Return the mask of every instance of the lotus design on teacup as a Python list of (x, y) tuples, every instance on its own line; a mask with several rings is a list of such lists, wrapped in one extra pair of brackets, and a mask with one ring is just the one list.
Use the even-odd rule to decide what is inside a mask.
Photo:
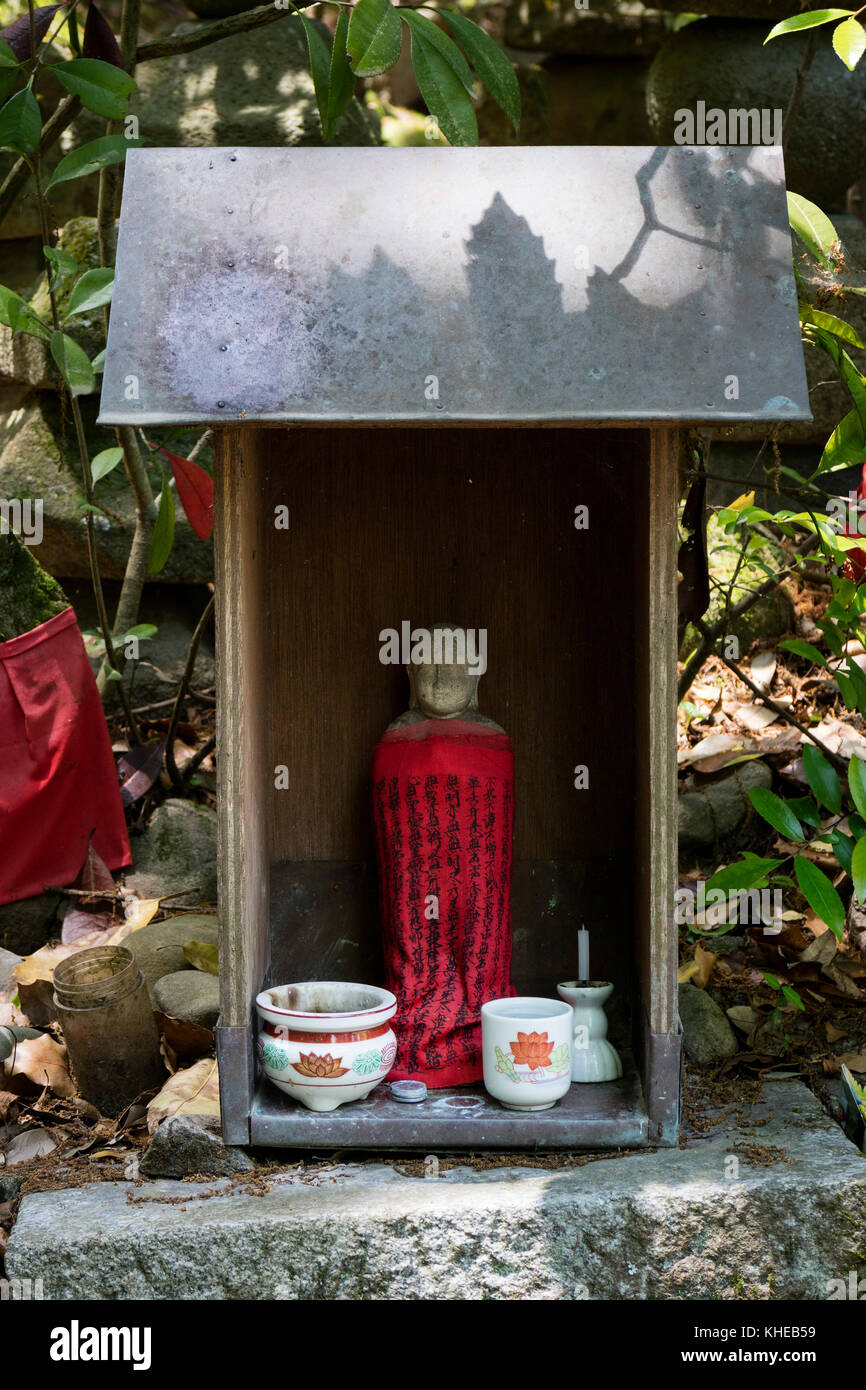
[[(569, 1061), (567, 1045), (562, 1044), (556, 1047), (545, 1032), (522, 1033), (518, 1030), (516, 1039), (509, 1042), (510, 1056), (497, 1046), (495, 1050), (497, 1061), (497, 1070), (516, 1082), (525, 1081), (535, 1082), (553, 1080), (562, 1075)], [(518, 1066), (528, 1066), (528, 1073), (516, 1071)]]
[(331, 1056), (330, 1052), (321, 1056), (311, 1053), (305, 1054), (301, 1051), (299, 1061), (292, 1064), (295, 1070), (304, 1076), (322, 1078), (335, 1078), (346, 1074), (350, 1069), (340, 1065), (342, 1058)]

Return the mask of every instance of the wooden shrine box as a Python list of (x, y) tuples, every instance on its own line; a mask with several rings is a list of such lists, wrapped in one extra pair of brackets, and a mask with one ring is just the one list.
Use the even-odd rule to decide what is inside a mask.
[[(676, 986), (676, 519), (684, 424), (808, 418), (780, 148), (138, 149), (128, 153), (101, 418), (108, 425), (207, 424), (215, 430), (221, 1001), (218, 1035), (224, 1134), (228, 1142), (313, 1148), (594, 1148), (675, 1141), (679, 1114), (680, 1046)], [(319, 978), (382, 982), (369, 777), (373, 744), (408, 701), (405, 671), (379, 662), (382, 630), (447, 621), (488, 630), (488, 670), (480, 685), (481, 708), (509, 731), (516, 751), (513, 979), (518, 991), (555, 996), (557, 982), (576, 976), (578, 924), (591, 929), (593, 977), (612, 978), (626, 1073), (619, 1083), (576, 1086), (553, 1110), (523, 1115), (501, 1109), (480, 1087), (432, 1093), (421, 1106), (394, 1103), (385, 1083), (368, 1099), (323, 1115), (309, 1112), (255, 1075), (253, 998), (266, 985)]]

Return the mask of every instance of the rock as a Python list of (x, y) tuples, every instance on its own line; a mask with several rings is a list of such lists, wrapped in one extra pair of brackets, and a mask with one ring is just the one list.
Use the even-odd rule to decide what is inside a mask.
[[(699, 99), (707, 108), (785, 110), (809, 40), (808, 34), (792, 34), (764, 48), (767, 23), (705, 18), (689, 24), (671, 36), (654, 59), (647, 83), (647, 108), (656, 142), (674, 144), (675, 113), (681, 109), (695, 110)], [(828, 214), (845, 209), (846, 191), (857, 179), (863, 166), (863, 150), (866, 139), (866, 104), (862, 101), (858, 75), (847, 70), (833, 50), (828, 36), (817, 44), (785, 157), (787, 187), (817, 203)]]
[(0, 1170), (0, 1202), (9, 1202), (17, 1199), (22, 1181), (22, 1177), (18, 1175), (14, 1175), (10, 1173), (6, 1173)]
[[(147, 604), (146, 618), (158, 627), (156, 635), (141, 645), (141, 660), (132, 663), (132, 679), (133, 701), (137, 707), (164, 700), (175, 695), (185, 667), (195, 623), (176, 616), (160, 619)], [(213, 647), (206, 633), (200, 642), (192, 675), (191, 686), (193, 690), (209, 690), (215, 686), (215, 668)]]
[(759, 759), (738, 765), (708, 783), (681, 792), (678, 799), (678, 835), (680, 852), (698, 852), (720, 847), (738, 833), (746, 820), (755, 815), (747, 792), (757, 787), (769, 788), (772, 784), (772, 774), (768, 766)]
[(153, 995), (156, 1006), (171, 1017), (197, 1023), (207, 1028), (213, 1028), (219, 1015), (220, 1007), (219, 979), (215, 976), (195, 969), (183, 969), (178, 972), (163, 976), (155, 985)]
[(191, 906), (201, 903), (215, 903), (217, 899), (216, 842), (216, 813), (208, 807), (187, 800), (170, 798), (157, 808), (143, 836), (132, 839), (133, 869), (126, 874), (126, 886), (143, 898), (161, 897), (185, 892), (184, 902)]
[(688, 982), (678, 986), (679, 1013), (684, 1035), (684, 1047), (689, 1058), (698, 1066), (709, 1066), (737, 1053), (738, 1045), (732, 1026), (722, 1009), (708, 993)]
[(0, 1001), (8, 994), (13, 995), (17, 992), (14, 972), (15, 966), (21, 962), (22, 957), (16, 953), (0, 947)]
[[(288, 15), (267, 29), (238, 34), (191, 52), (142, 64), (135, 73), (139, 89), (130, 97), (129, 112), (138, 116), (149, 145), (173, 147), (208, 146), (278, 146), (319, 145), (323, 144), (305, 38), (298, 20)], [(332, 144), (367, 147), (378, 143), (376, 122), (353, 98)], [(104, 133), (99, 119), (83, 112), (73, 127), (77, 142)], [(195, 31), (199, 25), (179, 25), (174, 34)]]
[(646, 108), (646, 88), (647, 70), (645, 64), (624, 59), (578, 61), (563, 59), (545, 64), (549, 104), (550, 143), (599, 145), (616, 144), (653, 144)]
[(513, 49), (541, 51), (545, 54), (568, 55), (591, 58), (650, 56), (656, 52), (669, 33), (664, 14), (659, 10), (646, 9), (640, 4), (593, 4), (592, 8), (578, 9), (572, 0), (523, 0), (506, 6), (503, 39), (505, 45)]
[(52, 936), (59, 936), (58, 908), (62, 901), (61, 894), (45, 893), (17, 902), (0, 906), (0, 947), (23, 957), (32, 954), (46, 944)]
[[(43, 568), (34, 555), (34, 547), (24, 542), (12, 530), (4, 534), (0, 531), (0, 642), (25, 634), (68, 608), (69, 602), (60, 585)], [(32, 511), (29, 518), (34, 524), (39, 520)]]
[[(740, 1128), (730, 1116), (682, 1149), (674, 1147), (615, 1156), (579, 1167), (528, 1168), (516, 1154), (512, 1166), (484, 1171), (459, 1165), (434, 1180), (406, 1176), (385, 1163), (343, 1164), (280, 1176), (256, 1196), (229, 1182), (214, 1197), (213, 1182), (156, 1181), (145, 1190), (153, 1200), (130, 1207), (127, 1196), (141, 1197), (142, 1187), (120, 1181), (24, 1195), (6, 1252), (7, 1276), (42, 1278), (46, 1297), (59, 1301), (140, 1299), (330, 1301), (616, 1300), (776, 1300), (825, 1301), (837, 1280), (860, 1268), (866, 1241), (866, 1189), (863, 1158), (802, 1084), (774, 1081), (747, 1116), (761, 1128)], [(757, 1138), (764, 1150), (764, 1163), (740, 1154), (736, 1179), (729, 1160), (736, 1146), (753, 1147)]]
[(186, 912), (158, 922), (150, 923), (127, 938), (126, 942), (133, 951), (152, 996), (156, 983), (164, 977), (188, 969), (191, 974), (196, 972), (187, 964), (182, 947), (187, 941), (194, 940), (218, 945), (219, 924), (215, 916)]
[(160, 1124), (140, 1161), (140, 1173), (150, 1177), (179, 1178), (199, 1175), (224, 1176), (253, 1169), (256, 1165), (243, 1149), (224, 1145), (216, 1125), (217, 1133), (199, 1117), (177, 1115), (168, 1118)]
[[(45, 569), (58, 578), (87, 578), (89, 573), (80, 470), (73, 432), (64, 418), (57, 394), (7, 385), (0, 388), (0, 497), (43, 499), (43, 540), (32, 551)], [(97, 501), (106, 511), (95, 519), (95, 531), (100, 568), (104, 579), (122, 579), (134, 530), (134, 502), (121, 466), (97, 484)], [(173, 549), (159, 580), (208, 581), (213, 575), (213, 543), (198, 540), (178, 506)], [(113, 431), (95, 425), (99, 399), (95, 396), (79, 397), (91, 456), (116, 443)]]

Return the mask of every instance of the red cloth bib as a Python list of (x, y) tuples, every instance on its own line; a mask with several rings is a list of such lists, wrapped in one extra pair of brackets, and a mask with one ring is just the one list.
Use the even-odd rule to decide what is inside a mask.
[(45, 885), (69, 886), (84, 864), (92, 831), (94, 848), (110, 869), (128, 866), (131, 858), (116, 770), (103, 709), (72, 607), (29, 632), (0, 644), (0, 905), (39, 895)]
[(507, 736), (470, 722), (428, 719), (386, 733), (373, 752), (373, 787), (387, 988), (396, 994), (399, 1006), (393, 1024), (399, 1048), (391, 1079), (415, 1078), (438, 1089), (482, 1079), (480, 1008), (486, 1000), (514, 995), (511, 983), (511, 888), (514, 794), (513, 749)]

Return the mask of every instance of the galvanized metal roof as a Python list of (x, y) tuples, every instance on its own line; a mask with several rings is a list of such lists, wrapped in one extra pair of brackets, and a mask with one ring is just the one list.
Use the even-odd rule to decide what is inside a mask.
[(809, 418), (780, 147), (133, 149), (128, 153), (100, 421), (109, 425), (258, 420), (332, 423), (353, 421), (724, 420)]

